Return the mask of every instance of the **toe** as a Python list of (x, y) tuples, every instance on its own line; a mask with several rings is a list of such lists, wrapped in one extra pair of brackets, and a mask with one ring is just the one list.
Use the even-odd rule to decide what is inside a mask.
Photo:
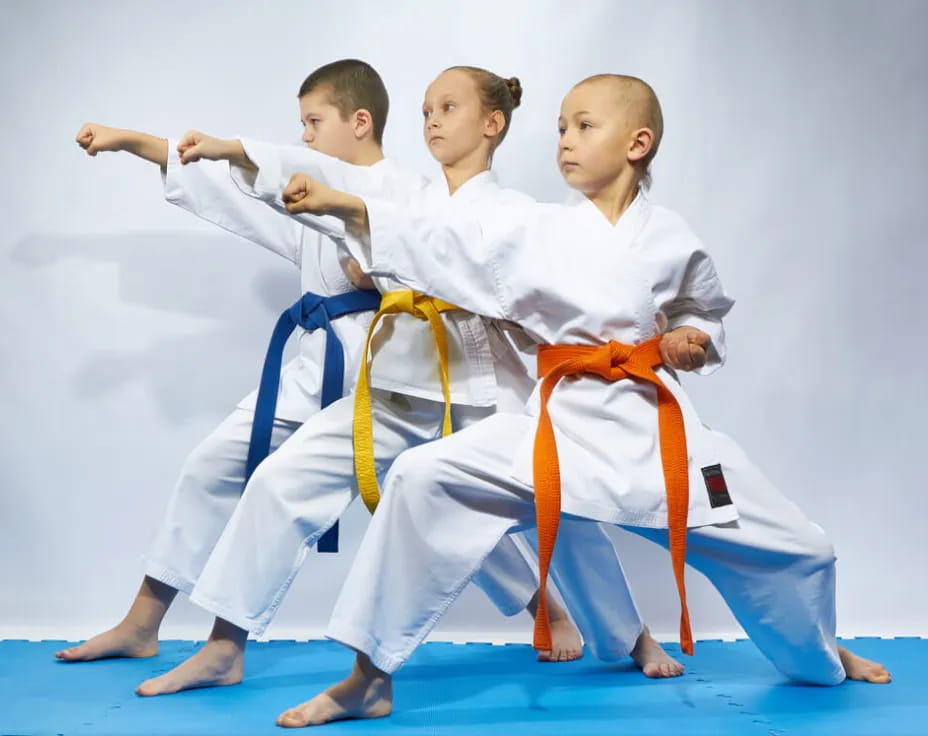
[(150, 679), (140, 684), (136, 689), (135, 694), (146, 697), (150, 697), (159, 694), (160, 690), (156, 679)]
[(282, 714), (277, 720), (277, 725), (290, 728), (296, 728), (306, 726), (307, 722), (298, 709), (291, 709)]

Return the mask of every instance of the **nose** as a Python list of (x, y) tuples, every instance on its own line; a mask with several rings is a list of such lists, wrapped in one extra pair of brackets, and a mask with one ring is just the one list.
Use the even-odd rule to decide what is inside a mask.
[(310, 126), (305, 126), (303, 134), (301, 138), (307, 145), (311, 144), (313, 140), (313, 135)]

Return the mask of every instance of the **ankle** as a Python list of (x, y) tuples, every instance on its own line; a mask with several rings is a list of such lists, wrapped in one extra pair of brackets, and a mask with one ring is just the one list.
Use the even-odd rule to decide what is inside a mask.
[(376, 667), (367, 655), (359, 653), (356, 657), (354, 667), (354, 672), (360, 677), (367, 681), (387, 680), (391, 679), (389, 675)]
[(138, 621), (128, 616), (114, 628), (134, 638), (146, 640), (157, 640), (160, 626), (160, 622)]
[(552, 623), (570, 620), (568, 614), (565, 608), (561, 606), (558, 602), (551, 598), (549, 598), (547, 605), (549, 621)]

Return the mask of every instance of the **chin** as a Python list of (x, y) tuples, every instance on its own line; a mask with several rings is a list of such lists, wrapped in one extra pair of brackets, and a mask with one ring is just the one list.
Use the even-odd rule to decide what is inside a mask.
[(570, 188), (581, 192), (585, 194), (590, 190), (590, 183), (581, 175), (580, 175), (575, 171), (569, 171), (561, 173), (565, 182)]

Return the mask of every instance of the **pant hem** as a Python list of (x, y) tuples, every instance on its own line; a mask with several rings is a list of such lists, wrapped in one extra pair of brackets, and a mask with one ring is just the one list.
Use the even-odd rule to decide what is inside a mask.
[(230, 623), (257, 636), (262, 635), (270, 622), (257, 620), (242, 615), (198, 592), (194, 589), (189, 595), (191, 602)]
[(347, 623), (332, 620), (328, 625), (325, 636), (329, 639), (367, 655), (375, 666), (382, 671), (391, 675), (403, 666), (408, 657), (388, 654), (384, 652), (375, 640), (365, 633)]
[(145, 575), (159, 581), (164, 584), (168, 585), (189, 596), (195, 587), (195, 582), (178, 574), (170, 568), (145, 557)]

